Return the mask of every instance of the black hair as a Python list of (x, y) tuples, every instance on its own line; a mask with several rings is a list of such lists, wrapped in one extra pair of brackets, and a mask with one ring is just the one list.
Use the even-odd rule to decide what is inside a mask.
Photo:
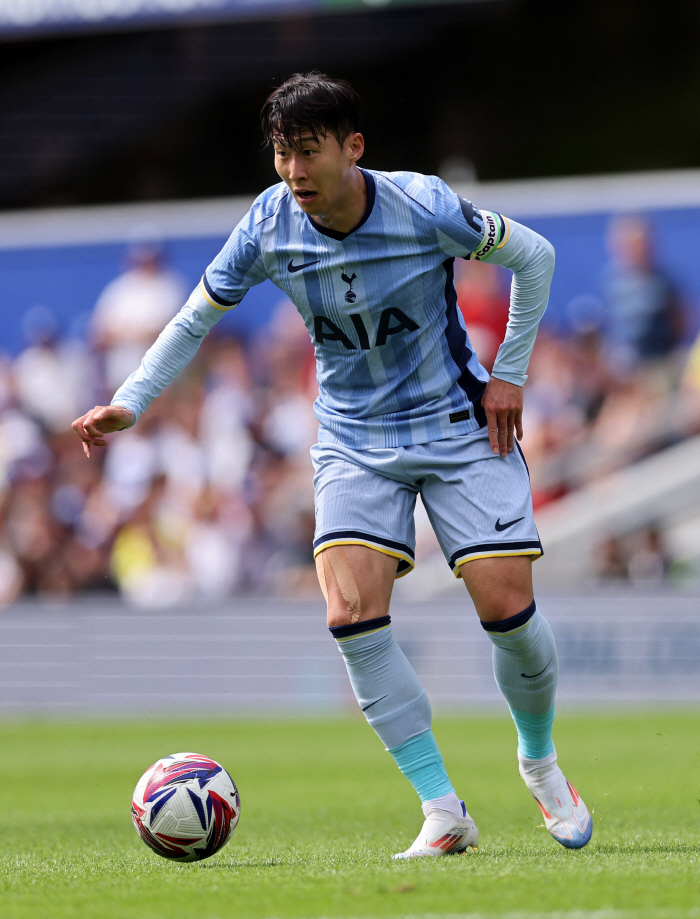
[(359, 96), (347, 81), (332, 78), (316, 70), (306, 74), (294, 74), (270, 94), (261, 110), (261, 123), (266, 145), (279, 138), (286, 146), (298, 147), (301, 134), (308, 130), (317, 143), (330, 134), (342, 145), (349, 134), (359, 130)]

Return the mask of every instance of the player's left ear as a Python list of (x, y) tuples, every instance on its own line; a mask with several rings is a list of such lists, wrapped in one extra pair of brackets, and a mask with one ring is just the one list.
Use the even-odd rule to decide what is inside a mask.
[(345, 147), (353, 164), (357, 162), (360, 159), (364, 152), (364, 136), (358, 132), (349, 135), (345, 142)]

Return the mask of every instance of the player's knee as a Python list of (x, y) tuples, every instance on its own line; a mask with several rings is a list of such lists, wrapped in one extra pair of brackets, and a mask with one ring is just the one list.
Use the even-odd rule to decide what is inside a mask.
[(516, 615), (532, 603), (533, 593), (531, 570), (531, 559), (525, 555), (518, 557), (499, 557), (469, 561), (461, 566), (462, 576), (481, 620), (488, 622), (502, 621)]
[(390, 610), (388, 604), (381, 604), (376, 601), (365, 604), (360, 599), (358, 603), (335, 599), (331, 601), (330, 597), (327, 606), (327, 623), (329, 627), (354, 624), (361, 621), (365, 621), (386, 616)]
[(357, 578), (355, 571), (341, 545), (327, 548), (317, 556), (316, 563), (319, 582), (327, 602), (327, 625), (331, 627), (354, 624), (360, 621), (387, 615), (389, 603), (382, 600), (382, 590), (374, 590), (371, 581), (361, 575)]
[(329, 627), (358, 623), (362, 617), (362, 603), (356, 578), (341, 545), (327, 548), (316, 557), (317, 573), (320, 585), (327, 602), (327, 622)]
[(336, 604), (329, 603), (327, 609), (327, 624), (329, 628), (352, 624), (360, 620), (355, 617), (355, 612)]

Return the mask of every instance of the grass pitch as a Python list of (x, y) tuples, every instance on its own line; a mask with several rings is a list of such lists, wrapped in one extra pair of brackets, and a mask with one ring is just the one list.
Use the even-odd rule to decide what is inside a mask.
[[(555, 728), (560, 761), (594, 812), (594, 841), (582, 852), (565, 851), (546, 834), (537, 808), (516, 774), (514, 727), (506, 718), (439, 719), (434, 727), (452, 779), (481, 830), (479, 853), (392, 863), (390, 855), (409, 844), (422, 823), (417, 798), (363, 720), (217, 720), (0, 723), (0, 915), (5, 919), (232, 919), (397, 916), (546, 917), (565, 919), (689, 919), (700, 915), (700, 713), (577, 716), (562, 713)], [(186, 865), (170, 863), (150, 852), (137, 837), (130, 820), (130, 797), (138, 777), (156, 758), (180, 750), (200, 751), (223, 762), (241, 788), (242, 819), (229, 845), (209, 861)]]

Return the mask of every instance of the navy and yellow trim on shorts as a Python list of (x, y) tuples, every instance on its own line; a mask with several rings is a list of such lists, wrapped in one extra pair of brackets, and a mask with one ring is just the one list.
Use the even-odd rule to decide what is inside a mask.
[(540, 539), (533, 540), (492, 543), (474, 545), (460, 549), (451, 556), (449, 563), (456, 577), (461, 577), (460, 566), (466, 562), (478, 559), (496, 557), (527, 556), (540, 557), (543, 553)]
[(201, 279), (200, 284), (200, 288), (202, 293), (208, 302), (215, 308), (219, 310), (226, 311), (236, 306), (241, 301), (228, 301), (215, 292), (212, 288), (204, 274)]
[(322, 551), (333, 546), (352, 545), (363, 545), (387, 555), (398, 559), (396, 578), (402, 577), (412, 571), (415, 565), (415, 557), (414, 552), (408, 545), (373, 535), (351, 530), (345, 530), (327, 533), (314, 540), (314, 558)]

